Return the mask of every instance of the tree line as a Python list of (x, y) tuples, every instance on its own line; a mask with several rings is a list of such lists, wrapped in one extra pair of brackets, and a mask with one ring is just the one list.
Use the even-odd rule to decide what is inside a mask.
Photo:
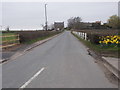
[[(107, 23), (103, 23), (105, 24), (100, 26), (104, 26), (104, 28), (107, 27), (105, 28), (114, 29), (120, 29), (120, 17), (116, 15), (113, 15), (112, 17), (111, 15), (107, 21)], [(83, 21), (82, 23), (82, 18), (80, 17), (72, 17), (68, 19), (68, 29), (78, 29), (76, 30), (82, 29), (82, 26), (83, 28), (85, 24), (84, 23)], [(101, 25), (96, 25), (98, 27)]]

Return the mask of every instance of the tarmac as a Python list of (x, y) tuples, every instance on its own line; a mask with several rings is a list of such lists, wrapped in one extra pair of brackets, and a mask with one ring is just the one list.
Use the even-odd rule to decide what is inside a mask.
[[(13, 48), (6, 50), (4, 50), (0, 53), (2, 53), (2, 58), (1, 56), (2, 60), (1, 58), (1, 63), (4, 62), (8, 61), (9, 60), (14, 57), (17, 58), (17, 56), (21, 56), (22, 54), (20, 53), (23, 53), (24, 55), (25, 52), (30, 50), (40, 45), (41, 44), (46, 42), (59, 35), (60, 34), (56, 35), (52, 37), (48, 38), (44, 40), (42, 40), (30, 45), (24, 44), (19, 45)], [(93, 51), (88, 51), (89, 55), (90, 53), (92, 57), (93, 55), (94, 58), (98, 58), (98, 56), (101, 60), (102, 58), (102, 61), (104, 61), (105, 66), (114, 74), (119, 78), (120, 78), (119, 76), (120, 70), (119, 66), (120, 60), (119, 58), (107, 57), (101, 57), (95, 54)]]

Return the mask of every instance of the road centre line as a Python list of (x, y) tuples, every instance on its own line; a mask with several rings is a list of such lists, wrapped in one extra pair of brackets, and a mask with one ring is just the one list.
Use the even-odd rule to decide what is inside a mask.
[(25, 83), (21, 86), (19, 90), (21, 90), (25, 88), (27, 85), (28, 87), (28, 83), (29, 84), (41, 73), (45, 68), (44, 67), (42, 68), (31, 78)]

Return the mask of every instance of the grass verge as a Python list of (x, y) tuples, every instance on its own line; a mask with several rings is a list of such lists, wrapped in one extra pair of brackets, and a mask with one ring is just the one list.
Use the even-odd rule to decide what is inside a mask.
[(100, 45), (96, 45), (90, 42), (80, 38), (80, 37), (71, 32), (74, 36), (86, 46), (95, 52), (101, 54), (102, 56), (111, 57), (119, 58), (119, 54), (118, 56), (120, 49), (120, 47), (116, 47), (110, 48), (112, 47), (105, 48), (107, 47), (101, 47)]

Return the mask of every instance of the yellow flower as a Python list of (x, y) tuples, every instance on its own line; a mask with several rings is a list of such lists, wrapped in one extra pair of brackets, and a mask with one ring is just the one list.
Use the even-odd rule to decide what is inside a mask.
[(117, 40), (116, 44), (120, 43), (118, 42)]
[(107, 40), (105, 43), (108, 44)]
[(111, 38), (111, 40), (114, 40), (114, 38)]
[(99, 41), (99, 43), (102, 43), (102, 41)]
[(112, 35), (114, 36), (110, 35), (112, 36), (102, 36), (98, 39), (103, 40), (98, 42), (101, 43), (106, 43), (104, 44), (112, 43), (116, 43), (116, 44), (120, 43), (120, 36), (118, 35)]
[(111, 43), (114, 43), (112, 40)]
[(117, 40), (116, 39), (112, 40), (116, 42)]
[(117, 36), (114, 36), (115, 39)]
[(108, 38), (107, 41), (110, 41)]

